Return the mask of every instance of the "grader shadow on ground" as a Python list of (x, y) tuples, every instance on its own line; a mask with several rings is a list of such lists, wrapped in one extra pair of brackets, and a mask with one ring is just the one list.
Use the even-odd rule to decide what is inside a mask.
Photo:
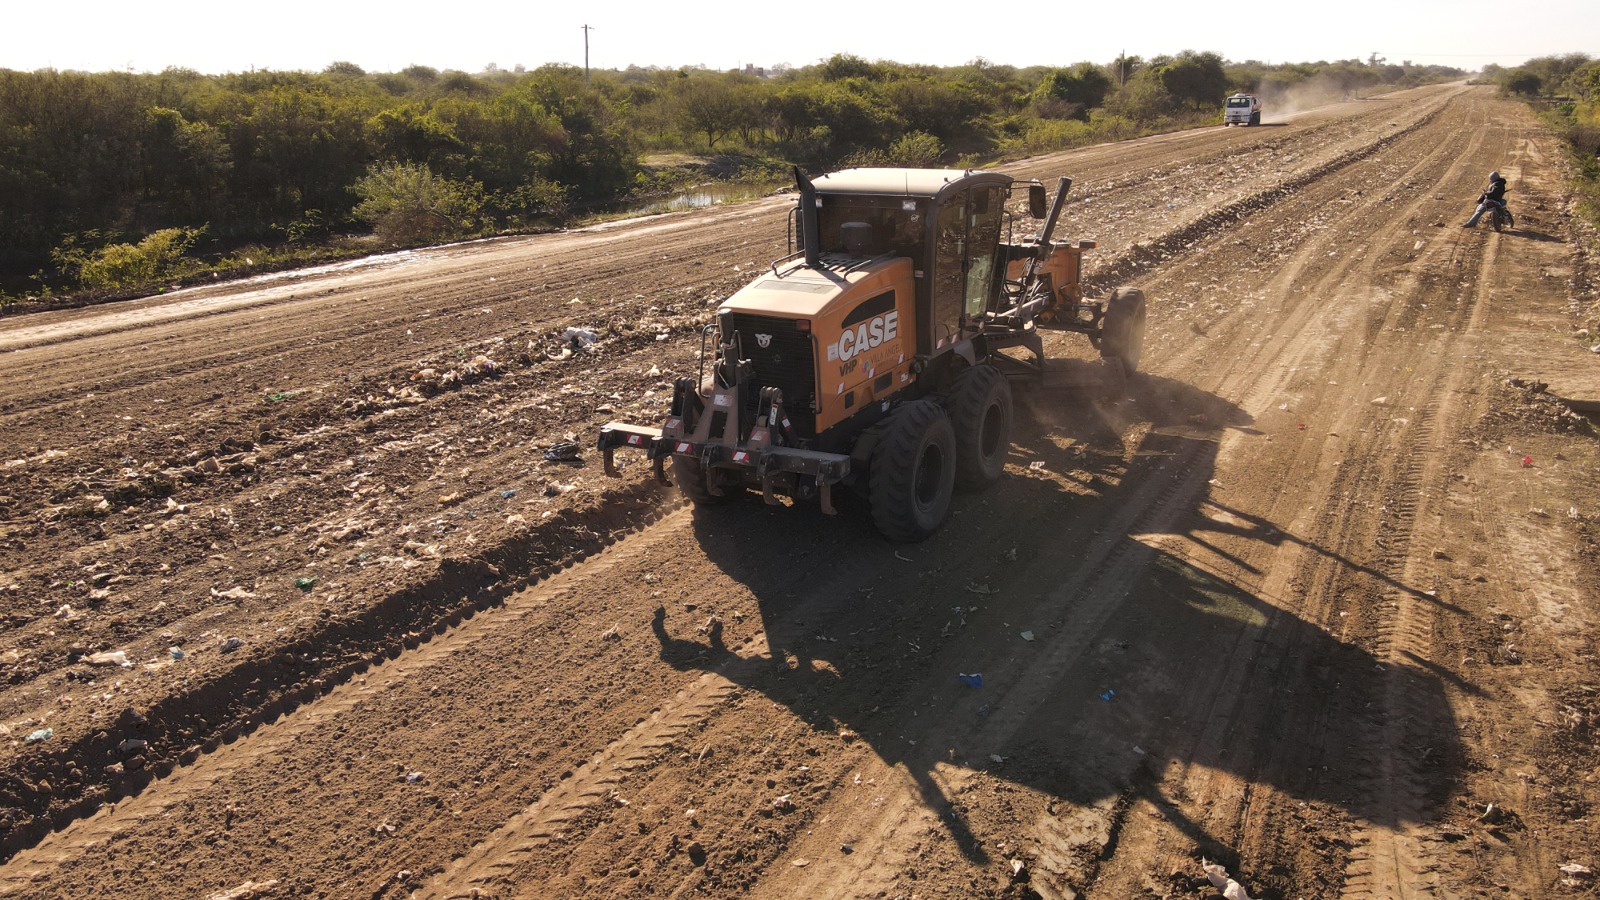
[[(695, 528), (707, 555), (754, 594), (772, 663), (753, 667), (723, 644), (718, 630), (704, 636), (661, 610), (652, 624), (665, 661), (683, 670), (718, 670), (786, 707), (820, 732), (854, 731), (886, 762), (909, 773), (961, 852), (977, 864), (990, 861), (987, 813), (966, 798), (946, 796), (935, 771), (951, 763), (973, 767), (1083, 810), (1108, 807), (1108, 801), (1145, 799), (1200, 850), (1227, 862), (1236, 856), (1226, 842), (1160, 791), (1170, 765), (1213, 768), (1379, 825), (1397, 826), (1410, 814), (1363, 787), (1384, 745), (1383, 697), (1410, 697), (1401, 740), (1429, 748), (1413, 773), (1427, 804), (1439, 804), (1460, 776), (1462, 760), (1442, 673), (1421, 660), (1393, 666), (1241, 586), (1124, 534), (1115, 536), (1107, 571), (1130, 586), (1109, 613), (1078, 632), (1062, 627), (1074, 614), (1029, 578), (1069, 584), (1085, 559), (1061, 548), (1089, 547), (1148, 478), (1174, 478), (1193, 486), (1177, 532), (1201, 541), (1220, 527), (1265, 543), (1295, 540), (1270, 521), (1230, 509), (1233, 525), (1219, 526), (1205, 491), (1222, 431), (1251, 427), (1241, 410), (1212, 395), (1171, 380), (1141, 376), (1120, 404), (1038, 409), (1019, 431), (1009, 474), (987, 494), (958, 496), (958, 514), (926, 544), (910, 547), (885, 543), (861, 516), (825, 517), (799, 509), (768, 510), (757, 499), (695, 513)], [(1427, 595), (1322, 548), (1306, 544), (1350, 573), (1376, 577), (1414, 596)], [(1053, 483), (1016, 474), (1036, 461), (1072, 476)], [(1040, 622), (1033, 643), (1015, 641), (1016, 623)], [(967, 688), (955, 675), (982, 671), (984, 687)], [(1136, 446), (1123, 446), (1121, 435), (1142, 433)], [(781, 529), (785, 541), (750, 536)]]

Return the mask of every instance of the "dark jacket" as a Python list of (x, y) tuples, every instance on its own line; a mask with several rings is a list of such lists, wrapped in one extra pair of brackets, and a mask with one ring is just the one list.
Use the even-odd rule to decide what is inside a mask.
[(1488, 187), (1483, 193), (1480, 198), (1480, 203), (1486, 201), (1491, 201), (1497, 203), (1503, 203), (1506, 191), (1506, 183), (1504, 179), (1498, 180), (1491, 180)]

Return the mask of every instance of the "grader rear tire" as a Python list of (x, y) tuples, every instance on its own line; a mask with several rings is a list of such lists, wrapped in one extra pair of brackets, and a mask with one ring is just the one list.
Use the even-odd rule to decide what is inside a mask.
[(956, 485), (964, 489), (986, 488), (1001, 477), (1009, 453), (1013, 416), (1013, 404), (1009, 382), (998, 369), (990, 365), (979, 365), (965, 370), (957, 377), (948, 399), (949, 415), (956, 441)]
[(870, 464), (869, 499), (873, 521), (879, 531), (891, 540), (910, 543), (926, 539), (944, 522), (950, 511), (954, 486), (957, 454), (955, 436), (945, 410), (933, 400), (919, 400), (904, 404), (889, 417)]
[(730, 496), (726, 493), (720, 495), (712, 494), (707, 486), (707, 473), (701, 462), (682, 456), (674, 455), (671, 460), (674, 480), (681, 493), (696, 506), (714, 506), (727, 502)]

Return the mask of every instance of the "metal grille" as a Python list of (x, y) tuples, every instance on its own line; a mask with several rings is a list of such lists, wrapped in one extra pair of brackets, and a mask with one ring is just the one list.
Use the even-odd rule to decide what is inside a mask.
[[(807, 438), (815, 437), (815, 415), (812, 410), (815, 398), (815, 377), (813, 344), (809, 333), (799, 331), (791, 320), (735, 313), (732, 317), (733, 327), (739, 338), (741, 356), (752, 361), (757, 388), (744, 393), (746, 422), (753, 424), (759, 401), (760, 387), (776, 387), (782, 390), (786, 409), (797, 435)], [(761, 344), (760, 334), (771, 337), (764, 348)]]

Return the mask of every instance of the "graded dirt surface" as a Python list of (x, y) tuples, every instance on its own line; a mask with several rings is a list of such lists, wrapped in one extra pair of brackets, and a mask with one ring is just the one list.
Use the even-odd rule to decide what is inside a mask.
[[(887, 544), (859, 511), (742, 502), (696, 511), (634, 460), (610, 480), (591, 446), (605, 421), (660, 422), (673, 378), (695, 372), (701, 327), (718, 301), (786, 252), (787, 197), (551, 235), (458, 245), (105, 306), (0, 319), (0, 617), (0, 897), (433, 897), (1218, 897), (1201, 866), (1217, 862), (1255, 898), (1595, 896), (1600, 859), (1598, 448), (1592, 426), (1539, 389), (1541, 361), (1597, 365), (1577, 327), (1596, 299), (1590, 250), (1568, 214), (1558, 145), (1524, 110), (1480, 88), (1447, 85), (1325, 108), (1262, 128), (1208, 129), (1026, 160), (1007, 172), (1076, 181), (1061, 236), (1093, 239), (1091, 295), (1136, 284), (1152, 302), (1142, 374), (1112, 400), (1088, 390), (1025, 390), (1008, 472), (989, 492), (959, 495), (948, 525), (924, 544)], [(1518, 230), (1459, 229), (1490, 167), (1508, 175)], [(1062, 355), (1090, 358), (1086, 341), (1051, 338)]]

